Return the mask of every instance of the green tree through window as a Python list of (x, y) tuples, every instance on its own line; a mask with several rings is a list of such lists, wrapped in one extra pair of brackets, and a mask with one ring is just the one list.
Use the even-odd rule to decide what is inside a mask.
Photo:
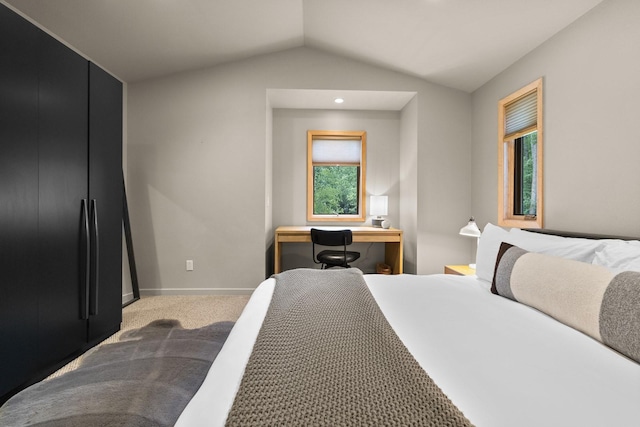
[(313, 170), (314, 176), (314, 190), (313, 211), (314, 215), (357, 215), (359, 210), (358, 198), (359, 166), (314, 166)]
[(514, 213), (518, 215), (536, 215), (537, 208), (536, 204), (537, 198), (537, 190), (536, 186), (537, 182), (537, 154), (537, 131), (515, 139), (515, 172), (514, 179), (516, 180), (514, 187)]

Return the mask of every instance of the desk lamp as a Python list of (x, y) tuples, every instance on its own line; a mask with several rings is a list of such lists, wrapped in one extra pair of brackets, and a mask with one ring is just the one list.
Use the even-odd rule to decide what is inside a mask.
[[(477, 243), (479, 243), (479, 239), (481, 235), (481, 233), (473, 217), (471, 217), (467, 225), (460, 229), (459, 234), (465, 236), (470, 237), (474, 237), (477, 239)], [(469, 264), (469, 268), (476, 268), (476, 264)]]
[(370, 214), (376, 216), (376, 218), (372, 218), (372, 226), (375, 227), (381, 228), (383, 220), (382, 215), (388, 215), (388, 196), (370, 196)]

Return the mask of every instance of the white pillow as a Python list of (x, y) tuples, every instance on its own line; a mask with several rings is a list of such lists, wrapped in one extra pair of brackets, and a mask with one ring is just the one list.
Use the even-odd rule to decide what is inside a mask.
[(484, 228), (478, 243), (476, 258), (476, 274), (479, 279), (492, 283), (497, 256), (501, 243), (505, 241), (509, 236), (509, 232), (501, 227), (488, 223)]
[(565, 237), (549, 235), (526, 231), (516, 228), (510, 230), (507, 242), (517, 246), (527, 251), (541, 253), (559, 257), (588, 263), (592, 263), (595, 257), (596, 251), (604, 245), (604, 240)]
[(600, 248), (596, 252), (592, 263), (598, 265), (606, 267), (616, 272), (627, 271), (640, 271), (640, 241), (609, 240)]
[(581, 238), (571, 238), (525, 231), (514, 227), (509, 231), (488, 222), (483, 231), (478, 246), (476, 264), (476, 274), (479, 279), (491, 282), (493, 278), (498, 250), (503, 241), (519, 247), (527, 251), (541, 253), (591, 264), (596, 256), (596, 251), (604, 246), (606, 241)]

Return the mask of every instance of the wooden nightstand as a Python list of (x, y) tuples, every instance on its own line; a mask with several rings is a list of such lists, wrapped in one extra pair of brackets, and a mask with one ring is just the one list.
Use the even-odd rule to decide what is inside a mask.
[(472, 268), (465, 264), (466, 265), (444, 265), (444, 274), (451, 274), (463, 276), (474, 275), (476, 274), (476, 269)]

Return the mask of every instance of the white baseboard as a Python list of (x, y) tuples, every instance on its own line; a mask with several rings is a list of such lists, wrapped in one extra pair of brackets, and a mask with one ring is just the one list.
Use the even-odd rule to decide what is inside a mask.
[(256, 288), (171, 288), (155, 289), (149, 288), (147, 289), (140, 289), (140, 293), (141, 297), (148, 296), (171, 295), (251, 295)]
[(134, 292), (128, 292), (130, 293), (123, 294), (122, 297), (122, 304), (124, 304), (128, 302), (134, 298), (133, 293)]

